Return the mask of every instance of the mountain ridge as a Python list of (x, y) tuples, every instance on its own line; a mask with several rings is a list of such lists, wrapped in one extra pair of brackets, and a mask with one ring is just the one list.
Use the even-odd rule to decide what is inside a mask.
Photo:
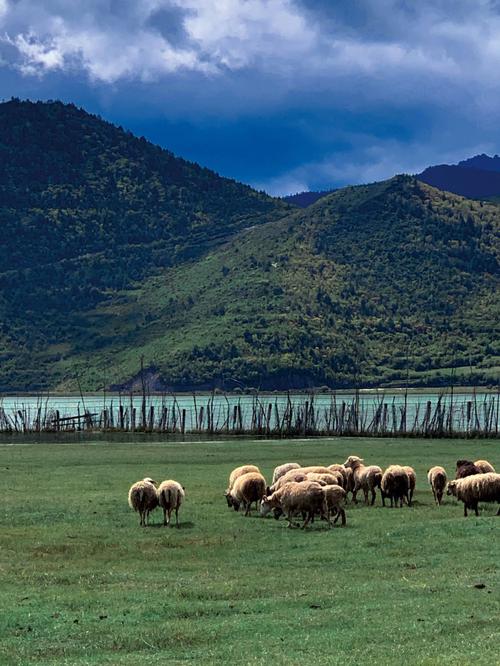
[(386, 386), (408, 381), (414, 385), (439, 385), (459, 376), (461, 383), (490, 383), (498, 380), (499, 262), (499, 208), (436, 190), (406, 175), (386, 181), (334, 191), (305, 209), (290, 206), (194, 165), (71, 106), (15, 103), (0, 107), (0, 220), (4, 239), (0, 277), (0, 390), (96, 390), (106, 387), (129, 390), (137, 380), (141, 360), (160, 391), (247, 387), (284, 390), (288, 388)]

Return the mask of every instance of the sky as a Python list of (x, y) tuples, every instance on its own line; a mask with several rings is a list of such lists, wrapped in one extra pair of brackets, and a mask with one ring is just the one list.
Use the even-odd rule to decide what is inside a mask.
[(0, 0), (0, 98), (58, 99), (74, 103), (159, 144), (181, 156), (276, 195), (375, 181), (400, 173), (417, 173), (430, 164), (449, 163), (483, 152), (496, 153), (500, 148), (500, 0), (84, 0)]

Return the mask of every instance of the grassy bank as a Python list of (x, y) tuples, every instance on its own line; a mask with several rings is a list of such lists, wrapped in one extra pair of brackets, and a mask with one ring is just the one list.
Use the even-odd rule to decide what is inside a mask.
[[(462, 506), (449, 499), (443, 507), (434, 507), (424, 474), (431, 464), (443, 464), (452, 473), (456, 458), (487, 458), (500, 469), (500, 441), (335, 439), (269, 442), (237, 441), (193, 443), (129, 443), (35, 444), (0, 446), (0, 476), (2, 504), (0, 519), (0, 662), (4, 664), (126, 664), (227, 663), (402, 664), (498, 664), (500, 601), (500, 520), (494, 517), (497, 507), (487, 506), (479, 518), (462, 519)], [(360, 506), (347, 508), (348, 528), (327, 530), (317, 522), (310, 531), (287, 530), (284, 522), (239, 515), (227, 509), (222, 495), (230, 469), (245, 462), (255, 462), (269, 478), (275, 465), (290, 460), (307, 463), (341, 462), (351, 453), (383, 466), (393, 461), (414, 465), (418, 477), (415, 507), (396, 510)], [(160, 528), (160, 512), (153, 515), (153, 526), (143, 530), (125, 502), (129, 484), (144, 476), (179, 479), (187, 488), (180, 530)]]

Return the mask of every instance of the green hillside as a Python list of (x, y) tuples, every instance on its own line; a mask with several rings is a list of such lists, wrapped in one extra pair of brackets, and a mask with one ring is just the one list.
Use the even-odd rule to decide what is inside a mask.
[[(0, 185), (11, 199), (9, 207), (2, 204), (1, 221), (8, 244), (2, 258), (2, 358), (0, 376), (1, 389), (75, 389), (77, 375), (84, 389), (134, 386), (142, 357), (153, 387), (191, 390), (218, 387), (300, 388), (312, 386), (395, 385), (409, 379), (413, 385), (461, 384), (498, 382), (500, 364), (499, 329), (500, 208), (441, 192), (403, 175), (382, 183), (340, 190), (304, 210), (297, 210), (179, 159), (70, 106), (14, 104), (19, 120), (0, 126), (0, 149), (13, 156), (16, 144), (26, 148), (25, 156), (2, 160)], [(32, 140), (48, 126), (73, 138), (57, 145), (52, 136), (53, 153), (31, 160), (24, 133), (14, 127), (29, 123), (19, 109), (39, 120)], [(66, 153), (75, 154), (72, 168), (52, 171), (51, 163)], [(69, 209), (60, 198), (61, 186), (81, 203)]]

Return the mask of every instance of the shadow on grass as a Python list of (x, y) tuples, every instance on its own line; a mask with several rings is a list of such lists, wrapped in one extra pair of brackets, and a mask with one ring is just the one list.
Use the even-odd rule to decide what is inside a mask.
[(155, 523), (149, 524), (147, 529), (162, 529), (166, 531), (169, 530), (184, 530), (191, 529), (196, 526), (194, 522), (187, 521), (180, 522), (178, 526), (175, 525), (175, 522), (165, 527), (163, 523)]

